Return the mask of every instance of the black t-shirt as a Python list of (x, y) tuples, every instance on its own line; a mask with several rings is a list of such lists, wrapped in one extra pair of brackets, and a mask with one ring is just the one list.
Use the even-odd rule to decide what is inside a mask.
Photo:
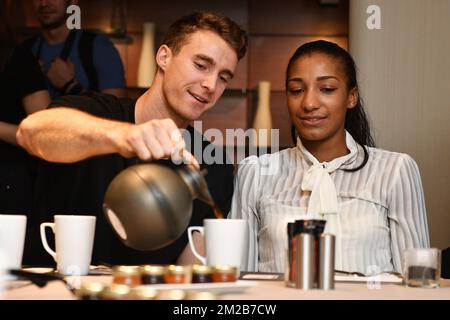
[[(37, 91), (43, 90), (47, 89), (44, 77), (40, 69), (38, 62), (31, 52), (22, 46), (19, 46), (15, 48), (11, 57), (8, 61), (3, 70), (0, 70), (0, 96), (2, 101), (0, 104), (0, 121), (18, 125), (26, 116), (22, 101), (24, 97)], [(28, 161), (27, 153), (21, 148), (7, 143), (0, 140), (0, 162), (16, 163), (19, 161)]]
[[(174, 263), (188, 242), (186, 232), (171, 245), (155, 251), (139, 251), (125, 246), (116, 235), (107, 221), (102, 210), (104, 195), (111, 180), (121, 171), (128, 166), (139, 162), (136, 158), (126, 159), (117, 154), (112, 154), (92, 158), (72, 164), (58, 164), (41, 161), (38, 172), (35, 194), (35, 210), (36, 226), (45, 221), (52, 221), (53, 214), (96, 214), (97, 222), (92, 264), (106, 263), (115, 264)], [(66, 106), (76, 108), (100, 117), (134, 123), (135, 100), (125, 98), (119, 99), (110, 95), (90, 92), (84, 95), (62, 97), (53, 102), (50, 107)], [(224, 213), (228, 213), (230, 209), (233, 190), (233, 166), (229, 164), (214, 164), (210, 165), (201, 165), (201, 169), (206, 168), (208, 172), (205, 178), (210, 190), (211, 194)], [(205, 218), (214, 218), (214, 214), (209, 206), (198, 200), (194, 199), (192, 217), (189, 225), (202, 225)], [(199, 133), (194, 131), (192, 127), (187, 127), (191, 137)], [(169, 166), (175, 166), (169, 161), (158, 161)], [(203, 141), (203, 149), (211, 143)], [(44, 264), (48, 264), (52, 261), (48, 259)]]

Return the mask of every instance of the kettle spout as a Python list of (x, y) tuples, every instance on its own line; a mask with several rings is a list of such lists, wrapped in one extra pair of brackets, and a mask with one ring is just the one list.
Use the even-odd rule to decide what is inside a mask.
[(214, 200), (213, 200), (211, 195), (208, 189), (203, 189), (198, 196), (198, 199), (204, 202), (210, 206), (213, 207), (215, 206)]
[(186, 184), (189, 188), (194, 198), (197, 198), (211, 206), (214, 206), (214, 201), (210, 193), (204, 177), (207, 173), (206, 169), (200, 170), (202, 171), (197, 170), (194, 166), (190, 165), (186, 165), (179, 170), (180, 175)]
[(209, 206), (214, 207), (215, 205), (214, 201), (207, 186), (206, 182), (204, 179), (204, 175), (205, 177), (208, 172), (207, 169), (202, 169), (200, 172), (200, 174), (202, 178), (201, 185), (198, 196), (197, 195), (198, 199), (204, 202), (209, 205)]
[(204, 177), (207, 173), (206, 169), (199, 171), (194, 167), (191, 164), (182, 168), (179, 172), (182, 178), (185, 182), (189, 188), (194, 198), (196, 198), (204, 202), (210, 206), (213, 210), (216, 218), (224, 218), (223, 214), (219, 208), (215, 203), (211, 195)]

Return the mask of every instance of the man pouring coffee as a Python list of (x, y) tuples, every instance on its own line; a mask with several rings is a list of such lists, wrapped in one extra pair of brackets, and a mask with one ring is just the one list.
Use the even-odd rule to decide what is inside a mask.
[[(90, 93), (79, 96), (66, 96), (53, 101), (49, 109), (33, 114), (21, 123), (17, 136), (19, 143), (31, 153), (43, 159), (38, 173), (37, 192), (33, 224), (37, 226), (54, 214), (94, 214), (98, 217), (92, 263), (131, 264), (154, 263), (188, 263), (196, 261), (187, 245), (186, 232), (172, 244), (159, 250), (142, 252), (125, 247), (113, 233), (102, 212), (102, 201), (109, 183), (123, 168), (136, 163), (136, 157), (142, 160), (155, 160), (167, 158), (183, 144), (178, 128), (186, 128), (192, 139), (204, 139), (188, 125), (192, 121), (214, 106), (232, 77), (238, 61), (245, 55), (247, 44), (247, 35), (237, 24), (228, 18), (205, 12), (197, 12), (178, 19), (170, 28), (156, 55), (157, 71), (151, 87), (136, 100), (120, 99), (110, 95)], [(233, 166), (213, 164), (206, 167), (208, 171), (206, 178), (212, 195), (223, 212), (229, 211), (233, 187)], [(214, 217), (211, 208), (196, 200), (190, 225), (201, 225), (204, 218)], [(48, 259), (39, 247), (40, 254), (36, 256), (25, 254), (24, 263), (47, 264)], [(194, 157), (185, 149), (182, 156), (189, 161), (195, 163)], [(208, 142), (203, 142), (203, 149), (207, 146)]]

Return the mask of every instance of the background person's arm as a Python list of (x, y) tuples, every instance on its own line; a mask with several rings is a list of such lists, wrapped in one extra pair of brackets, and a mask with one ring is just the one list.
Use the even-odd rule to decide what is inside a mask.
[[(30, 114), (43, 109), (50, 103), (50, 98), (47, 90), (39, 90), (24, 97), (22, 100), (24, 108), (27, 114)], [(1, 121), (0, 122), (0, 140), (1, 140), (13, 145), (17, 145), (16, 136), (17, 131), (18, 127), (17, 125)]]
[[(4, 71), (8, 82), (15, 89), (7, 94), (16, 95), (21, 101), (26, 114), (30, 114), (47, 107), (50, 102), (50, 98), (45, 81), (38, 62), (29, 50), (23, 46), (16, 46), (13, 54)], [(16, 136), (18, 124), (0, 121), (0, 140), (13, 145), (17, 145)], [(19, 108), (22, 106), (9, 106), (2, 106), (8, 108)], [(20, 113), (20, 110), (11, 110), (11, 112)]]
[(0, 122), (0, 140), (13, 145), (17, 145), (16, 138), (16, 134), (18, 126), (16, 125), (1, 121)]
[(179, 130), (171, 119), (153, 120), (137, 125), (124, 122), (103, 119), (75, 109), (62, 107), (44, 110), (33, 114), (23, 120), (17, 133), (17, 142), (29, 152), (48, 161), (66, 163), (79, 161), (94, 156), (114, 153), (118, 153), (125, 157), (137, 156), (144, 160), (155, 160), (169, 157), (178, 150), (182, 149), (184, 159), (189, 163), (197, 164), (193, 156), (184, 149), (184, 141)]
[(22, 100), (23, 105), (27, 115), (29, 115), (35, 112), (45, 109), (50, 103), (51, 102), (48, 90), (40, 90), (35, 92), (24, 97)]

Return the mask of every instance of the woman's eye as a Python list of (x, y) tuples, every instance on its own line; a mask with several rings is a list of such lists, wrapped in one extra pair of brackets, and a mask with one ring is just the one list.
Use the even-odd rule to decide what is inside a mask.
[(289, 92), (294, 95), (298, 95), (302, 93), (303, 93), (304, 89), (300, 88), (292, 88), (294, 89), (289, 89)]
[(331, 88), (327, 87), (325, 88), (321, 88), (320, 90), (325, 93), (328, 94), (333, 92), (337, 89), (335, 88)]

